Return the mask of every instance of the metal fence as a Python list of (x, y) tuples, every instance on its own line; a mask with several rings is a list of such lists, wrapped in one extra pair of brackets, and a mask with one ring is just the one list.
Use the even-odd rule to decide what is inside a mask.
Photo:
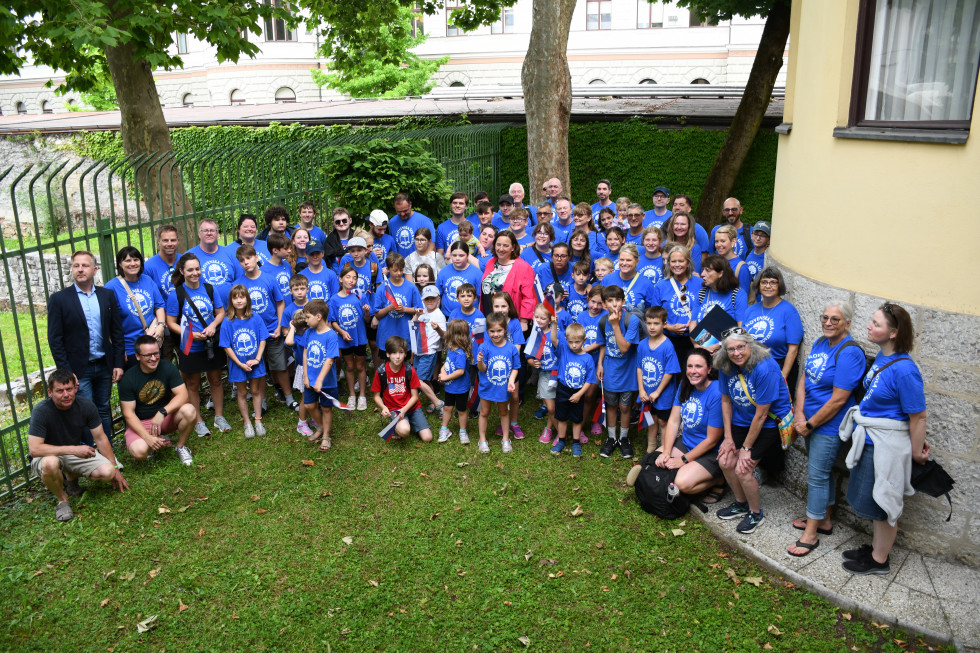
[[(267, 143), (238, 147), (138, 155), (114, 162), (62, 158), (0, 167), (0, 212), (4, 235), (0, 240), (0, 431), (0, 498), (29, 482), (27, 430), (31, 408), (44, 397), (45, 368), (54, 364), (46, 341), (46, 297), (70, 283), (70, 253), (89, 249), (101, 263), (99, 283), (114, 276), (114, 254), (124, 245), (137, 246), (147, 259), (155, 253), (154, 230), (163, 223), (177, 223), (185, 234), (196, 234), (195, 223), (206, 216), (226, 225), (235, 223), (240, 212), (260, 214), (271, 204), (282, 204), (295, 216), (300, 202), (313, 200), (321, 216), (330, 216), (330, 192), (319, 173), (329, 147), (378, 139), (426, 139), (429, 150), (441, 160), (453, 188), (472, 194), (482, 189), (492, 193), (500, 189), (500, 132), (508, 125), (500, 124), (383, 132), (355, 129), (338, 137)], [(171, 177), (181, 180), (184, 190), (169, 191), (160, 183)], [(236, 237), (229, 228), (222, 236), (226, 244)], [(122, 424), (114, 394), (115, 425)], [(181, 252), (196, 244), (181, 242)], [(149, 195), (141, 189), (155, 188)]]

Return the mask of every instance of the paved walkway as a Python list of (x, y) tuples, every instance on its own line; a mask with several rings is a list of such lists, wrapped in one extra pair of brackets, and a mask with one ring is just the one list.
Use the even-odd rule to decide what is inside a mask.
[(980, 651), (980, 572), (964, 565), (925, 556), (913, 551), (896, 547), (890, 555), (891, 575), (854, 576), (842, 568), (841, 551), (870, 542), (870, 536), (837, 523), (832, 536), (820, 535), (820, 546), (803, 558), (792, 557), (785, 551), (802, 533), (791, 526), (793, 520), (804, 516), (804, 503), (780, 485), (767, 483), (761, 489), (766, 521), (754, 534), (743, 536), (734, 531), (738, 520), (723, 521), (714, 516), (716, 508), (727, 506), (734, 498), (730, 492), (706, 514), (695, 508), (689, 513), (710, 527), (716, 535), (771, 570), (848, 610), (853, 610), (872, 620), (897, 626), (914, 633), (920, 633), (936, 642), (953, 642), (962, 651)]

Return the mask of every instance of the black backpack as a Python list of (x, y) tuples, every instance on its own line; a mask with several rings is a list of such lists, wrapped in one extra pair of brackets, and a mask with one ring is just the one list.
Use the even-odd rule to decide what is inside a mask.
[[(629, 327), (631, 316), (639, 319), (638, 337), (641, 342), (649, 337), (642, 309), (638, 308), (634, 308), (624, 314), (621, 325), (621, 329), (625, 338)], [(605, 334), (606, 325), (608, 321), (606, 314), (599, 319), (599, 328), (602, 333)]]
[(661, 468), (655, 465), (656, 458), (661, 454), (654, 452), (645, 456), (641, 464), (642, 468), (635, 481), (634, 490), (643, 510), (663, 519), (672, 520), (681, 517), (687, 513), (691, 504), (690, 498), (682, 493), (678, 493), (671, 502), (667, 495), (668, 486), (674, 481), (677, 470)]

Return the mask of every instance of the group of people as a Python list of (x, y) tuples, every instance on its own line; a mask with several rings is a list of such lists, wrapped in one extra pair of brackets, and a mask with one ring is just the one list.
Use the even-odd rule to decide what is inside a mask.
[[(748, 226), (737, 198), (724, 201), (723, 222), (708, 234), (692, 217), (693, 199), (655, 187), (649, 210), (625, 197), (613, 202), (609, 180), (598, 181), (595, 204), (571, 203), (555, 178), (542, 184), (543, 202), (525, 206), (525, 188), (514, 183), (493, 207), (487, 193), (451, 195), (449, 216), (437, 226), (402, 193), (393, 198), (393, 216), (375, 209), (359, 229), (347, 209), (333, 209), (328, 234), (317, 222), (316, 206), (303, 202), (296, 225), (282, 206), (239, 218), (234, 242), (222, 246), (216, 221), (200, 221), (197, 245), (180, 255), (177, 229), (166, 225), (157, 231), (158, 252), (146, 262), (137, 248), (123, 247), (116, 256), (117, 278), (94, 288), (95, 256), (77, 251), (71, 260), (74, 284), (50, 297), (49, 337), (58, 372), (48, 377), (49, 400), (36, 406), (30, 433), (32, 466), (58, 499), (57, 518), (72, 518), (67, 496), (79, 490), (78, 475), (126, 486), (110, 445), (110, 387), (117, 382), (129, 454), (142, 460), (172, 443), (181, 462), (193, 463), (187, 437), (212, 432), (201, 414), (201, 374), (208, 376), (214, 430), (226, 432), (233, 428), (224, 415), (223, 374), (232, 385), (246, 438), (265, 435), (266, 388), (271, 381), (280, 402), (299, 413), (296, 429), (326, 452), (332, 444), (333, 411), (366, 411), (368, 386), (393, 438), (435, 439), (424, 411), (440, 414), (437, 442), (469, 443), (468, 419), (477, 418), (479, 452), (489, 453), (488, 425), (496, 404), (502, 452), (525, 435), (517, 417), (527, 387), (542, 401), (535, 417), (547, 420), (539, 439), (557, 455), (567, 450), (579, 457), (590, 435), (601, 440), (599, 456), (633, 458), (632, 425), (646, 432), (646, 449), (660, 467), (677, 469), (676, 487), (717, 503), (730, 487), (736, 500), (716, 513), (723, 519), (739, 519), (738, 532), (750, 534), (764, 521), (755, 467), (781, 470), (780, 429), (792, 419), (810, 454), (810, 496), (791, 555), (805, 555), (818, 545), (817, 533), (831, 533), (832, 469), (845, 431), (854, 435), (848, 465), (854, 467), (847, 499), (858, 513), (875, 520), (874, 548), (848, 553), (857, 574), (885, 571), (903, 496), (880, 493), (882, 479), (895, 481), (896, 462), (926, 457), (923, 382), (911, 357), (911, 323), (902, 307), (886, 303), (875, 313), (868, 337), (882, 349), (866, 374), (864, 352), (848, 335), (853, 310), (845, 303), (828, 306), (821, 319), (824, 336), (813, 344), (800, 376), (797, 360), (804, 335), (800, 315), (787, 299), (783, 275), (764, 261), (772, 230), (765, 221)], [(738, 324), (710, 347), (699, 346), (690, 334), (716, 305)], [(912, 442), (902, 453), (901, 432)]]

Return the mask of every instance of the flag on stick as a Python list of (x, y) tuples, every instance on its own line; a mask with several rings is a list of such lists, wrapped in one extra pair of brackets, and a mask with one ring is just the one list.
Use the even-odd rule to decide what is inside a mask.
[(539, 360), (542, 358), (546, 345), (546, 338), (540, 327), (535, 322), (528, 337), (524, 352), (527, 355)]
[(184, 355), (189, 355), (193, 344), (193, 330), (192, 323), (185, 314), (183, 315), (181, 321), (181, 336), (179, 348)]
[(411, 350), (413, 354), (422, 355), (431, 353), (431, 349), (428, 340), (426, 323), (418, 320), (413, 320), (409, 322), (409, 330)]
[(643, 402), (639, 418), (639, 425), (642, 427), (649, 427), (654, 425), (655, 421), (655, 416), (650, 406), (649, 402)]
[(385, 442), (389, 441), (394, 434), (396, 425), (399, 419), (399, 411), (391, 411), (391, 422), (383, 428), (379, 433), (379, 435)]

